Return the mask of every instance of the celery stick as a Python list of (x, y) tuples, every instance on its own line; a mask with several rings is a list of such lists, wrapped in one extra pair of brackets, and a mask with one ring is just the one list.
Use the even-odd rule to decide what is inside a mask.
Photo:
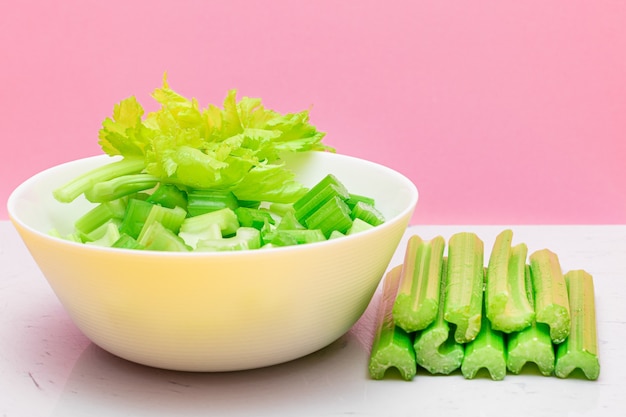
[(350, 235), (369, 230), (375, 227), (372, 224), (365, 221), (357, 217), (352, 222), (352, 224), (345, 234)]
[(183, 240), (171, 230), (165, 227), (160, 222), (154, 222), (142, 233), (142, 237), (137, 242), (148, 250), (163, 251), (177, 251), (184, 252), (189, 251), (192, 249), (187, 246)]
[(251, 227), (240, 227), (237, 231), (235, 236), (232, 236), (227, 238), (209, 239), (202, 239), (197, 242), (196, 249), (199, 251), (233, 251), (253, 249), (257, 249), (261, 247), (261, 237), (260, 232), (258, 229)]
[(86, 244), (98, 246), (111, 247), (120, 237), (120, 235), (117, 223), (112, 220), (104, 225), (104, 229), (102, 235), (95, 239), (85, 242)]
[[(381, 212), (377, 210), (374, 206), (360, 201), (355, 204), (351, 209), (351, 215), (352, 219), (360, 219), (368, 223), (373, 226), (377, 226), (384, 223), (385, 219)], [(351, 206), (347, 203), (349, 207)]]
[(173, 232), (173, 233), (178, 234), (181, 226), (187, 215), (186, 211), (180, 207), (176, 207), (171, 209), (160, 205), (153, 204), (151, 209), (146, 219), (137, 239), (141, 241), (144, 233), (153, 223), (157, 222)]
[[(449, 374), (460, 367), (463, 361), (464, 355), (464, 345), (457, 343), (454, 339), (454, 335), (450, 328), (449, 324), (444, 320), (444, 307), (441, 301), (439, 304), (436, 320), (424, 330), (416, 333), (414, 344), (417, 364), (433, 374)], [(443, 257), (441, 271), (440, 294), (442, 298), (445, 293), (445, 289), (447, 272), (447, 257)]]
[(282, 216), (276, 227), (277, 230), (304, 230), (306, 229), (296, 218), (293, 211), (286, 211)]
[(92, 233), (112, 220), (116, 219), (121, 221), (124, 215), (126, 209), (124, 200), (121, 199), (99, 204), (80, 217), (75, 223), (74, 226), (76, 232), (82, 241), (86, 241), (93, 240)]
[(298, 229), (290, 230), (276, 229), (271, 235), (269, 240), (264, 238), (266, 243), (271, 243), (275, 246), (288, 246), (296, 244), (302, 244), (318, 242), (327, 240), (323, 233), (318, 229)]
[(310, 189), (293, 204), (294, 213), (299, 222), (304, 223), (306, 219), (328, 201), (334, 197), (338, 197), (345, 201), (350, 197), (349, 192), (341, 182), (333, 174), (328, 174)]
[(253, 227), (259, 230), (261, 230), (267, 222), (270, 224), (275, 224), (275, 220), (269, 212), (265, 210), (245, 207), (236, 207), (234, 211), (238, 219), (239, 224), (244, 227)]
[(120, 233), (127, 234), (135, 239), (137, 239), (153, 206), (154, 205), (142, 199), (129, 198), (120, 228)]
[(187, 197), (187, 210), (190, 216), (196, 216), (220, 210), (226, 208), (233, 210), (240, 206), (234, 194), (230, 191), (224, 190), (212, 190), (214, 189), (204, 190), (195, 189), (188, 192)]
[(491, 324), (483, 311), (481, 322), (480, 330), (475, 339), (467, 343), (465, 347), (465, 353), (461, 368), (461, 372), (466, 379), (473, 379), (477, 374), (480, 369), (487, 369), (492, 380), (503, 380), (506, 374), (506, 353), (504, 343), (504, 335), (502, 332), (492, 329)]
[(444, 237), (438, 236), (429, 241), (425, 241), (416, 235), (412, 235), (407, 243), (399, 288), (393, 307), (393, 313), (396, 324), (408, 332), (412, 332), (424, 329), (432, 323), (436, 318), (440, 302), (440, 287), (442, 258), (445, 245)]
[(347, 233), (353, 223), (350, 214), (349, 208), (343, 200), (339, 196), (334, 196), (315, 211), (306, 219), (305, 224), (309, 229), (320, 229), (327, 238), (333, 230), (337, 230), (343, 233)]
[(367, 204), (371, 206), (375, 206), (375, 200), (372, 198), (368, 196), (361, 195), (359, 194), (349, 193), (348, 200), (347, 198), (346, 202), (350, 208), (351, 209), (353, 209), (356, 204), (360, 202), (366, 203)]
[(161, 183), (158, 187), (152, 194), (148, 196), (147, 201), (151, 203), (160, 205), (169, 208), (181, 207), (187, 211), (187, 197), (186, 193), (173, 184)]
[(137, 250), (145, 249), (144, 246), (139, 244), (137, 240), (126, 234), (121, 234), (117, 241), (116, 241), (110, 246), (115, 248), (130, 249), (139, 249)]
[(526, 291), (525, 269), (527, 252), (527, 246), (522, 243), (512, 247), (511, 243), (513, 232), (508, 229), (501, 232), (496, 238), (488, 264), (485, 298), (486, 314), (491, 323), (493, 329), (509, 333), (522, 330), (530, 325), (535, 319), (535, 313), (527, 298)]
[(135, 193), (151, 189), (155, 187), (159, 182), (159, 178), (148, 174), (131, 174), (121, 176), (105, 181), (100, 182), (95, 184), (84, 192), (86, 199), (91, 202), (98, 203), (114, 200)]
[(483, 243), (476, 234), (469, 232), (462, 232), (453, 235), (449, 240), (447, 281), (444, 305), (444, 316), (445, 320), (456, 326), (455, 339), (458, 343), (466, 343), (474, 339), (477, 335), (481, 326), (484, 281), (483, 262), (484, 247)]
[(416, 374), (417, 368), (414, 349), (411, 335), (395, 325), (392, 313), (393, 306), (400, 280), (402, 266), (400, 265), (391, 269), (387, 274), (383, 282), (382, 296), (375, 323), (375, 335), (372, 345), (368, 369), (371, 377), (378, 380), (383, 378), (388, 369), (393, 368), (398, 370), (404, 380), (412, 380)]
[(593, 277), (584, 270), (574, 270), (566, 273), (564, 277), (567, 285), (571, 315), (571, 325), (569, 337), (562, 343), (558, 345), (556, 357), (555, 375), (560, 378), (566, 378), (576, 369), (581, 369), (587, 379), (596, 380), (599, 376), (600, 368), (598, 351), (595, 308)]
[(558, 258), (556, 254), (547, 249), (535, 251), (530, 257), (531, 276), (533, 285), (535, 305), (536, 321), (547, 324), (550, 328), (550, 335), (553, 342), (557, 344), (562, 342), (568, 337), (570, 329), (570, 312), (567, 289)]
[[(554, 348), (549, 333), (549, 327), (544, 323), (539, 323), (533, 321), (531, 325), (517, 332), (513, 332), (509, 335), (507, 343), (507, 369), (515, 374), (519, 374), (526, 363), (535, 363), (542, 374), (548, 376), (552, 374), (554, 370), (555, 360)], [(531, 277), (530, 266), (525, 264), (526, 297), (534, 310), (534, 298)]]

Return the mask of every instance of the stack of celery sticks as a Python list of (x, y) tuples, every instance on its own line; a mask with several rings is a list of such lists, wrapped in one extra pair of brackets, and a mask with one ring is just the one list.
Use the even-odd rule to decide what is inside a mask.
[(420, 367), (432, 374), (449, 374), (459, 370), (466, 379), (474, 379), (482, 369), (494, 380), (502, 380), (508, 372), (518, 375), (526, 364), (534, 363), (541, 374), (566, 378), (579, 369), (587, 379), (596, 380), (599, 376), (600, 366), (598, 353), (593, 278), (585, 270), (572, 270), (563, 274), (557, 254), (547, 249), (542, 249), (529, 254), (525, 243), (512, 244), (513, 232), (507, 228), (496, 237), (486, 268), (484, 264), (484, 244), (476, 234), (469, 232), (455, 233), (448, 241), (447, 254), (445, 238), (439, 236), (427, 241), (414, 234), (409, 238), (403, 263), (391, 269), (383, 281), (382, 298), (377, 317), (376, 328), (369, 364), (369, 371), (372, 379), (383, 379), (390, 368), (395, 368), (404, 380), (412, 380)]

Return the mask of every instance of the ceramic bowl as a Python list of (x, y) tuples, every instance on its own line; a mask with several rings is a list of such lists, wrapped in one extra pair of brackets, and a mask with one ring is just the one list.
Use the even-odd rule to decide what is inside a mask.
[(418, 200), (418, 192), (414, 184), (400, 173), (378, 164), (348, 156), (324, 152), (309, 152), (291, 155), (286, 162), (305, 185), (311, 186), (328, 173), (334, 173), (351, 192), (372, 197), (387, 220), (384, 224), (360, 233), (324, 242), (295, 246), (237, 252), (202, 253), (181, 253), (114, 249), (76, 243), (51, 236), (48, 232), (54, 228), (65, 234), (73, 230), (73, 222), (93, 205), (82, 198), (68, 204), (59, 203), (52, 197), (52, 190), (95, 166), (110, 162), (111, 158), (104, 155), (72, 161), (46, 170), (28, 179), (14, 190), (8, 201), (9, 217), (56, 295), (78, 328), (94, 343), (115, 355), (148, 366), (185, 371), (232, 371), (268, 366), (299, 358), (327, 346), (348, 331), (365, 311), (408, 225)]

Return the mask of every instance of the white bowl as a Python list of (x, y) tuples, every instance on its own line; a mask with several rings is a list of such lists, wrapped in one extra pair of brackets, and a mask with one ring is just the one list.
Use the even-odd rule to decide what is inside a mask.
[(327, 346), (348, 331), (364, 312), (398, 245), (417, 203), (418, 193), (414, 184), (401, 174), (381, 165), (352, 157), (324, 152), (297, 153), (288, 158), (288, 165), (305, 185), (311, 186), (328, 173), (334, 173), (351, 192), (375, 198), (377, 207), (387, 219), (385, 223), (367, 231), (333, 240), (297, 246), (239, 252), (201, 253), (180, 253), (113, 249), (75, 243), (50, 236), (48, 232), (54, 227), (65, 234), (73, 230), (73, 222), (92, 206), (82, 198), (70, 204), (59, 203), (52, 197), (52, 190), (89, 169), (112, 160), (104, 155), (74, 161), (51, 168), (32, 177), (15, 189), (8, 201), (9, 216), (53, 290), (79, 329), (96, 344), (115, 355), (145, 365), (181, 371), (232, 371), (273, 365), (301, 357)]

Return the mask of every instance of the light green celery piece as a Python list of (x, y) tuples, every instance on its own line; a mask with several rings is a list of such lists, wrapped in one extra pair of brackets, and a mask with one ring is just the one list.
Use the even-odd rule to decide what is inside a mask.
[(103, 234), (98, 238), (94, 240), (85, 242), (87, 244), (98, 246), (112, 247), (115, 242), (120, 238), (118, 223), (112, 220), (107, 223), (104, 226)]
[(493, 329), (509, 333), (522, 330), (530, 325), (535, 319), (535, 312), (528, 300), (526, 293), (525, 271), (527, 252), (527, 246), (522, 243), (515, 246), (511, 245), (513, 232), (509, 229), (503, 231), (497, 236), (489, 259), (486, 282), (485, 299), (486, 314), (491, 323)]
[(581, 270), (571, 270), (564, 275), (568, 290), (571, 315), (571, 327), (569, 337), (562, 343), (558, 345), (556, 357), (555, 375), (560, 378), (566, 378), (576, 369), (581, 369), (587, 379), (596, 380), (600, 373), (600, 366), (597, 339), (593, 277), (588, 272)]
[[(548, 376), (553, 373), (555, 364), (555, 355), (553, 343), (550, 337), (549, 328), (545, 323), (532, 322), (531, 325), (518, 332), (513, 332), (509, 334), (507, 342), (507, 369), (514, 374), (519, 374), (524, 366), (528, 363), (535, 363), (542, 374)], [(534, 309), (534, 298), (531, 279), (530, 265), (525, 265), (526, 294), (530, 304)]]
[(187, 212), (180, 207), (170, 208), (154, 204), (149, 212), (144, 224), (140, 232), (137, 240), (141, 241), (143, 236), (153, 223), (157, 222), (161, 224), (166, 228), (172, 231), (173, 233), (178, 234), (180, 228), (186, 217)]
[(357, 217), (353, 220), (352, 225), (345, 234), (350, 235), (369, 230), (375, 227), (371, 224)]
[(462, 232), (453, 235), (449, 240), (447, 281), (444, 304), (444, 320), (456, 326), (455, 339), (458, 343), (466, 343), (473, 340), (481, 329), (484, 279), (483, 263), (484, 251), (484, 244), (476, 234), (469, 232)]
[(253, 227), (240, 227), (234, 236), (225, 238), (211, 239), (202, 239), (197, 242), (196, 249), (198, 251), (235, 251), (253, 249), (259, 249), (261, 246), (261, 232), (257, 229)]
[(445, 242), (444, 237), (438, 236), (429, 241), (421, 239), (418, 235), (412, 235), (407, 242), (398, 293), (393, 306), (393, 313), (396, 324), (408, 332), (412, 332), (424, 329), (430, 325), (436, 318), (440, 302), (441, 267)]
[(486, 369), (489, 373), (492, 380), (503, 380), (506, 375), (506, 354), (504, 338), (504, 333), (493, 329), (489, 320), (484, 313), (481, 320), (482, 321), (480, 330), (475, 339), (467, 343), (465, 347), (465, 353), (461, 369), (463, 376), (467, 379), (474, 379), (480, 369)]
[(392, 311), (400, 280), (402, 266), (398, 265), (388, 272), (383, 282), (381, 302), (377, 313), (375, 325), (376, 330), (372, 346), (368, 367), (370, 376), (374, 379), (380, 380), (391, 367), (397, 369), (404, 380), (412, 380), (417, 373), (417, 365), (411, 335), (395, 324)]
[(553, 252), (547, 249), (542, 249), (531, 254), (530, 259), (531, 274), (534, 293), (536, 321), (540, 323), (544, 323), (548, 325), (550, 329), (550, 335), (553, 342), (557, 344), (562, 342), (568, 337), (570, 329), (570, 311), (567, 288), (557, 255)]
[[(416, 333), (414, 344), (417, 364), (425, 369), (432, 374), (442, 374), (446, 375), (460, 368), (464, 357), (464, 346), (456, 342), (453, 334), (448, 323), (444, 319), (443, 314), (444, 312), (443, 303), (439, 303), (438, 313), (435, 321), (422, 331)], [(445, 292), (447, 263), (447, 257), (443, 257), (441, 272), (440, 293), (442, 296)]]
[(177, 235), (171, 230), (165, 227), (160, 222), (153, 222), (146, 230), (138, 241), (139, 245), (143, 246), (146, 250), (165, 251), (173, 251), (186, 252), (192, 249), (185, 244), (184, 240)]
[(148, 174), (142, 173), (138, 174), (123, 175), (109, 180), (100, 182), (95, 184), (84, 192), (86, 199), (91, 202), (96, 203), (100, 203), (114, 200), (132, 194), (154, 188), (159, 182), (159, 178)]

